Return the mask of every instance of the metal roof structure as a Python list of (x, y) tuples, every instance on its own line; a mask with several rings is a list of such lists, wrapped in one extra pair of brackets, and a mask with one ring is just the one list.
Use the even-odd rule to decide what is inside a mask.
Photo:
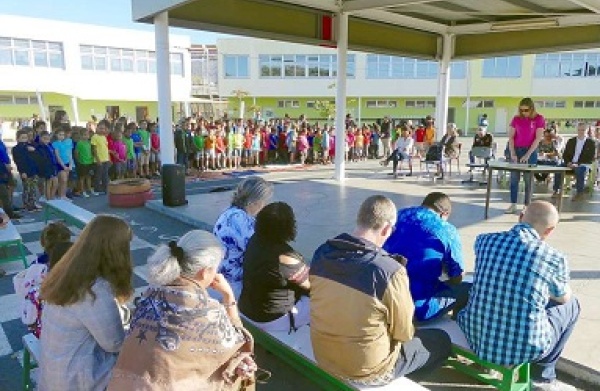
[(132, 0), (133, 20), (152, 24), (154, 15), (168, 10), (170, 26), (180, 27), (310, 44), (336, 46), (335, 32), (336, 14), (343, 12), (349, 14), (348, 31), (348, 49), (429, 59), (440, 59), (442, 49), (441, 36), (452, 35), (452, 58), (463, 59), (502, 55), (592, 48), (600, 46), (600, 0), (296, 0)]

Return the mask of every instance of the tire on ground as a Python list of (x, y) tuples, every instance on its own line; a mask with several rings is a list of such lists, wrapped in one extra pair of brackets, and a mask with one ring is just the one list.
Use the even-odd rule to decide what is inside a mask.
[(153, 194), (150, 189), (144, 192), (125, 194), (115, 194), (109, 193), (108, 197), (110, 207), (116, 207), (127, 208), (140, 207), (144, 206), (146, 201), (153, 198)]
[(108, 193), (118, 195), (130, 194), (141, 193), (151, 190), (151, 182), (147, 179), (122, 179), (120, 180), (115, 180), (110, 182), (108, 186)]

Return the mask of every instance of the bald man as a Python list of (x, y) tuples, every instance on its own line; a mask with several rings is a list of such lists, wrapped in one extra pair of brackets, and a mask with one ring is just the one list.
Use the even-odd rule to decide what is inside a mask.
[(514, 365), (527, 362), (532, 363), (533, 390), (576, 390), (571, 386), (557, 381), (555, 367), (578, 318), (580, 310), (579, 303), (572, 295), (569, 285), (569, 272), (566, 257), (546, 243), (546, 239), (551, 235), (558, 223), (558, 213), (553, 205), (544, 201), (536, 201), (531, 203), (521, 215), (518, 223), (510, 231), (478, 235), (475, 244), (475, 275), (467, 306), (458, 316), (458, 323), (465, 334), (471, 347), (480, 358), (501, 365)]

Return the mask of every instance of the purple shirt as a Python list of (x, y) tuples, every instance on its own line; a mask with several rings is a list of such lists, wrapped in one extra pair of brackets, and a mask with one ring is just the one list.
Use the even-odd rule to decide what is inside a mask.
[(543, 116), (538, 113), (534, 118), (515, 116), (509, 125), (515, 129), (514, 142), (514, 147), (530, 148), (535, 139), (537, 129), (545, 129), (545, 120)]

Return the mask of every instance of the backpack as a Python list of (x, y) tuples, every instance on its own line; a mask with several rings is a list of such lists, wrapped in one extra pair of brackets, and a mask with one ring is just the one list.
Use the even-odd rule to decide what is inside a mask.
[(428, 148), (428, 149), (426, 153), (425, 160), (428, 161), (441, 161), (443, 156), (443, 145), (437, 143), (432, 145)]

